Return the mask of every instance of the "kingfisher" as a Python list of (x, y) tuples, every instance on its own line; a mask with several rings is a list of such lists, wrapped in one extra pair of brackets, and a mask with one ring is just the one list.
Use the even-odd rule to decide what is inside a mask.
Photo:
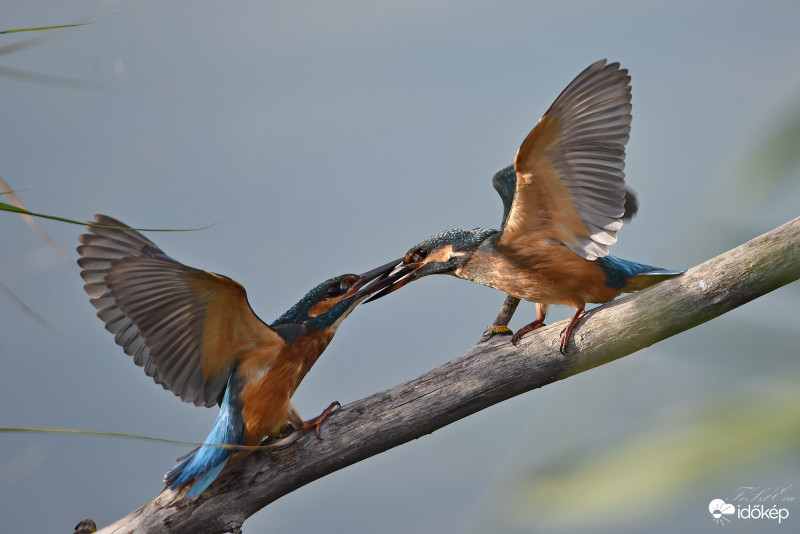
[(483, 337), (508, 331), (507, 322), (520, 299), (536, 303), (536, 319), (513, 334), (512, 342), (516, 345), (522, 336), (543, 326), (549, 305), (567, 305), (576, 309), (568, 325), (561, 331), (560, 352), (565, 353), (571, 335), (583, 314), (587, 303), (606, 303), (624, 292), (633, 292), (683, 273), (609, 255), (608, 246), (614, 244), (623, 219), (633, 215), (638, 207), (635, 196), (625, 188), (624, 169), (625, 147), (630, 135), (631, 113), (631, 89), (629, 72), (617, 64), (599, 60), (584, 70), (557, 97), (518, 149), (513, 166), (499, 170), (492, 179), (504, 205), (501, 228), (452, 229), (435, 234), (411, 248), (390, 274), (394, 281), (370, 297), (367, 302), (381, 297), (416, 279), (432, 274), (448, 274), (495, 288), (509, 295), (497, 319)]
[(251, 309), (243, 286), (228, 277), (190, 267), (173, 259), (142, 234), (110, 216), (96, 215), (94, 224), (80, 238), (78, 265), (92, 304), (117, 343), (150, 378), (185, 401), (208, 408), (218, 403), (220, 410), (213, 427), (203, 445), (180, 459), (163, 480), (174, 491), (192, 483), (184, 497), (193, 497), (206, 490), (236, 451), (236, 446), (261, 444), (263, 438), (280, 436), (289, 429), (314, 429), (318, 438), (321, 422), (339, 404), (334, 402), (316, 418), (305, 421), (290, 400), (298, 385), (331, 341), (340, 324), (359, 302), (394, 279), (386, 275), (400, 260), (360, 275), (346, 274), (331, 278), (312, 289), (296, 304), (268, 326)]
[[(501, 198), (504, 210), (500, 229), (504, 228), (513, 202), (516, 184), (516, 175), (513, 164), (501, 169), (494, 174), (492, 180), (492, 185)], [(512, 331), (507, 326), (521, 299), (508, 295), (492, 325), (484, 331), (481, 341), (486, 341), (496, 334), (512, 335)], [(638, 211), (638, 200), (634, 192), (625, 186), (624, 210), (621, 221), (630, 221)], [(536, 303), (537, 308), (541, 313), (544, 304)]]

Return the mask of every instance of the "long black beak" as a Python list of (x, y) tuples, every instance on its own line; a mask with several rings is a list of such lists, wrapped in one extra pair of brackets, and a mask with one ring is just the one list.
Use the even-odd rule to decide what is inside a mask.
[(360, 275), (358, 280), (351, 286), (348, 292), (350, 296), (354, 295), (358, 300), (378, 290), (382, 289), (393, 282), (395, 278), (389, 278), (389, 274), (393, 271), (396, 266), (402, 262), (402, 258), (399, 258)]
[(373, 294), (365, 303), (370, 302), (387, 295), (393, 292), (416, 279), (416, 270), (422, 265), (421, 263), (411, 264), (405, 264), (400, 260), (394, 264), (393, 269), (388, 272), (385, 277), (379, 280), (369, 288)]
[(356, 299), (361, 299), (394, 284), (397, 280), (405, 274), (405, 269), (400, 269), (403, 265), (403, 258), (399, 258), (376, 268), (366, 272), (360, 276), (358, 280), (350, 288), (350, 293), (355, 292)]

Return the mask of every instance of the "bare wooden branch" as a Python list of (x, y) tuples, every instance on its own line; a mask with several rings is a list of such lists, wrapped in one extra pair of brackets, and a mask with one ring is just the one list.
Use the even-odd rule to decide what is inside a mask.
[(519, 394), (618, 359), (709, 320), (784, 285), (800, 278), (800, 217), (780, 227), (693, 268), (684, 275), (588, 312), (577, 328), (566, 355), (559, 354), (559, 332), (565, 324), (556, 323), (525, 337), (517, 348), (506, 335), (475, 346), (461, 356), (413, 380), (342, 407), (324, 422), (325, 440), (316, 440), (312, 432), (298, 432), (294, 443), (284, 449), (250, 453), (232, 462), (206, 492), (192, 499), (184, 499), (180, 493), (166, 490), (135, 512), (103, 529), (101, 533), (158, 532), (187, 533), (217, 533), (238, 531), (245, 519), (281, 496), (330, 473), (434, 431), (471, 414)]

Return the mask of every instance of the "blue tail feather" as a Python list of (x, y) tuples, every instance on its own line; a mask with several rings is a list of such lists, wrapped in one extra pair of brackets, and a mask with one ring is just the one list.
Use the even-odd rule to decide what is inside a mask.
[[(626, 291), (632, 291), (642, 289), (665, 279), (681, 275), (684, 271), (666, 269), (609, 255), (595, 260), (602, 269), (606, 275), (606, 283), (609, 287)], [(638, 278), (643, 275), (647, 278)]]
[(241, 383), (235, 370), (228, 382), (218, 415), (211, 431), (204, 444), (190, 453), (180, 458), (177, 463), (164, 477), (166, 484), (172, 489), (177, 489), (194, 480), (195, 482), (184, 497), (192, 497), (199, 494), (209, 486), (225, 466), (229, 458), (234, 451), (230, 448), (217, 446), (226, 444), (233, 445), (240, 445), (244, 443), (244, 431), (245, 427), (242, 415)]

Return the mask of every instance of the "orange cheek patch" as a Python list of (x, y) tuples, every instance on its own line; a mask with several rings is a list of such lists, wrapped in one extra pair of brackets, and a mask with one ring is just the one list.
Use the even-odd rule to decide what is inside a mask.
[(424, 263), (434, 262), (439, 263), (444, 263), (450, 260), (452, 255), (453, 247), (451, 244), (436, 250), (425, 259)]
[(340, 296), (340, 298), (333, 298), (327, 299), (316, 304), (309, 309), (308, 315), (312, 317), (316, 317), (329, 311), (334, 305), (342, 300)]
[[(334, 298), (328, 298), (316, 304), (309, 309), (308, 315), (311, 317), (316, 317), (325, 313), (331, 309), (336, 304), (342, 301), (347, 297), (352, 296), (349, 289), (343, 294)], [(348, 284), (348, 288), (356, 282), (358, 281), (358, 277), (354, 275), (345, 277), (343, 281)]]
[(449, 261), (452, 257), (453, 245), (447, 245), (447, 246), (436, 249), (425, 258), (421, 260), (417, 261), (414, 260), (412, 252), (407, 253), (403, 262), (405, 265), (418, 264), (419, 267), (431, 262), (442, 263)]

